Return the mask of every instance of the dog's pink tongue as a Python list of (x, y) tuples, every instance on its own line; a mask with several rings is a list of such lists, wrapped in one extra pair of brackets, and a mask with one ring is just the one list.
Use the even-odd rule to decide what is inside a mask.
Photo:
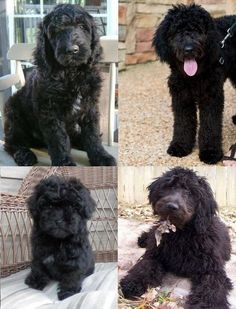
[(196, 74), (198, 67), (198, 65), (195, 59), (190, 59), (192, 60), (185, 60), (184, 63), (184, 69), (185, 73), (189, 76), (194, 76)]

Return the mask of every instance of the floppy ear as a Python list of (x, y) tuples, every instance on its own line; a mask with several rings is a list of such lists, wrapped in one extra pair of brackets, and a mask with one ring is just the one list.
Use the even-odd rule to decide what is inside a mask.
[(158, 191), (160, 191), (164, 184), (163, 177), (157, 177), (147, 188), (147, 189), (149, 192), (148, 196), (149, 202), (152, 206), (153, 212), (155, 212), (155, 205), (159, 198), (158, 197)]
[(39, 183), (35, 186), (31, 195), (27, 200), (27, 205), (30, 213), (33, 219), (35, 220), (37, 219), (40, 212), (40, 207), (44, 204), (48, 204), (48, 200), (58, 200), (59, 198), (59, 190), (60, 180), (57, 176), (53, 175), (49, 177), (41, 179)]
[(170, 56), (170, 50), (168, 44), (167, 37), (168, 39), (168, 32), (167, 34), (170, 24), (170, 20), (168, 16), (166, 16), (162, 22), (161, 22), (156, 31), (153, 38), (152, 46), (155, 48), (156, 52), (160, 58), (161, 61), (164, 62), (169, 62)]
[(147, 188), (147, 189), (149, 192), (148, 197), (150, 205), (151, 204), (155, 203), (156, 197), (155, 199), (156, 192), (158, 189), (159, 178), (156, 178), (155, 181), (152, 182)]
[(156, 178), (147, 188), (149, 190), (149, 194), (148, 196), (150, 204), (152, 204), (152, 206), (154, 206), (159, 198), (159, 192), (161, 192), (165, 186), (174, 186), (177, 181), (178, 183), (179, 177), (178, 175), (179, 171), (177, 170), (182, 169), (177, 167), (174, 169), (170, 170), (166, 172), (160, 177)]
[(197, 203), (195, 212), (196, 214), (194, 220), (194, 226), (198, 234), (205, 233), (211, 222), (213, 217), (216, 213), (218, 209), (218, 207), (213, 195), (213, 193), (209, 185), (205, 179), (203, 178), (199, 178), (199, 184), (196, 188), (196, 193), (195, 191), (194, 195), (196, 194), (197, 199), (196, 200)]
[(34, 51), (35, 64), (40, 67), (45, 67), (47, 68), (52, 66), (55, 61), (54, 53), (53, 48), (52, 48), (47, 36), (47, 24), (50, 17), (49, 15), (45, 17), (43, 21), (39, 24), (39, 31), (37, 37), (37, 43), (36, 47)]
[(39, 183), (34, 189), (30, 197), (26, 201), (29, 212), (32, 218), (35, 220), (38, 218), (39, 212), (40, 211), (38, 206), (38, 199), (41, 194), (41, 189), (40, 191), (41, 183)]
[(97, 28), (94, 19), (90, 16), (91, 21), (92, 33), (91, 50), (92, 51), (91, 56), (89, 62), (91, 64), (95, 64), (99, 62), (101, 60), (102, 56), (102, 48), (100, 44), (100, 41), (99, 36), (97, 32)]
[(207, 34), (207, 37), (205, 49), (206, 53), (205, 54), (206, 63), (211, 64), (209, 63), (213, 63), (219, 59), (220, 59), (221, 48), (219, 43), (221, 40), (219, 33), (214, 27), (213, 29), (209, 30)]
[(74, 199), (75, 207), (76, 205), (78, 211), (84, 218), (89, 219), (91, 218), (94, 211), (95, 211), (96, 205), (96, 204), (94, 200), (91, 196), (90, 192), (79, 180), (75, 178), (71, 178), (69, 181), (73, 189), (73, 193), (75, 194), (75, 201)]

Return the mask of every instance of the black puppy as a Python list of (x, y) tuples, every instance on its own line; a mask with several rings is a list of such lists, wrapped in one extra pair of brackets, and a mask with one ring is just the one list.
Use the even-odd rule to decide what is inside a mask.
[[(155, 180), (149, 187), (149, 200), (152, 206), (154, 214), (160, 217), (161, 221), (148, 232), (144, 232), (138, 240), (138, 244), (142, 247), (146, 247), (146, 251), (142, 257), (133, 268), (129, 271), (127, 276), (121, 280), (121, 286), (123, 293), (126, 298), (134, 298), (142, 295), (150, 287), (156, 287), (161, 285), (164, 275), (169, 272), (179, 276), (185, 277), (190, 279), (192, 284), (192, 289), (187, 301), (186, 308), (197, 309), (207, 308), (210, 309), (228, 309), (229, 305), (227, 300), (227, 296), (232, 288), (231, 280), (227, 277), (224, 267), (226, 263), (230, 258), (231, 248), (229, 234), (227, 228), (216, 215), (217, 205), (209, 185), (204, 178), (198, 176), (191, 170), (180, 168), (174, 168)], [(159, 236), (160, 224), (164, 224), (167, 219), (175, 228)]]
[(67, 180), (63, 178), (55, 176), (50, 177), (41, 181), (36, 187), (32, 195), (28, 200), (28, 207), (33, 220), (33, 226), (31, 238), (32, 248), (32, 257), (31, 272), (26, 279), (25, 283), (33, 288), (41, 290), (47, 285), (50, 280), (55, 280), (59, 281), (59, 286), (58, 297), (60, 300), (80, 292), (83, 279), (93, 273), (94, 269), (94, 258), (88, 237), (87, 222), (91, 217), (96, 205), (89, 192), (83, 184), (75, 178)]
[(34, 55), (36, 67), (27, 81), (25, 86), (9, 99), (5, 107), (5, 150), (12, 155), (18, 165), (33, 165), (37, 162), (36, 155), (28, 148), (35, 147), (47, 147), (53, 165), (75, 165), (70, 154), (71, 145), (76, 148), (87, 152), (91, 165), (116, 165), (115, 159), (105, 151), (102, 145), (99, 126), (99, 118), (98, 101), (100, 94), (102, 80), (98, 62), (101, 57), (101, 47), (93, 18), (83, 8), (78, 5), (63, 4), (55, 7), (53, 11), (45, 17), (39, 27), (39, 32), (37, 40), (37, 45)]
[[(200, 151), (199, 156), (201, 161), (210, 164), (214, 164), (222, 158), (222, 120), (224, 104), (224, 92), (223, 88), (226, 78), (229, 78), (233, 85), (236, 86), (236, 40), (235, 27), (231, 31), (232, 36), (226, 40), (223, 48), (221, 42), (226, 35), (228, 29), (236, 23), (236, 16), (226, 16), (219, 18), (212, 18), (208, 12), (200, 6), (194, 4), (189, 6), (181, 5), (174, 6), (167, 14), (156, 31), (153, 42), (160, 60), (169, 64), (171, 71), (168, 83), (172, 100), (172, 107), (174, 115), (174, 130), (173, 137), (167, 152), (172, 156), (181, 157), (186, 156), (191, 153), (195, 143), (197, 124), (197, 107), (198, 105), (200, 114), (199, 145)], [(236, 124), (236, 117), (233, 118)]]

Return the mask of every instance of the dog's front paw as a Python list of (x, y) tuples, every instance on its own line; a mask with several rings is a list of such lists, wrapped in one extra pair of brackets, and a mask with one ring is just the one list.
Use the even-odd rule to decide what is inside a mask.
[(136, 299), (136, 298), (141, 296), (142, 295), (146, 292), (145, 288), (142, 285), (140, 280), (140, 282), (136, 282), (132, 280), (126, 279), (128, 278), (123, 278), (120, 282), (121, 290), (123, 294), (124, 298), (129, 299)]
[(200, 160), (205, 163), (210, 164), (215, 164), (221, 160), (223, 156), (223, 152), (222, 151), (218, 151), (210, 149), (205, 149), (207, 150), (201, 150), (199, 156)]
[(68, 157), (60, 158), (59, 158), (52, 160), (52, 166), (76, 166), (76, 164), (71, 157), (67, 156)]
[(75, 294), (80, 292), (81, 288), (81, 287), (75, 290), (62, 290), (58, 291), (57, 296), (58, 294), (58, 299), (61, 300), (62, 300), (69, 297), (74, 295)]
[(171, 143), (167, 151), (168, 154), (172, 156), (179, 157), (183, 157), (189, 155), (192, 151), (192, 147), (190, 147), (186, 145), (176, 142), (171, 142)]
[(91, 166), (116, 166), (117, 164), (117, 163), (114, 157), (108, 154), (108, 153), (104, 153), (106, 154), (98, 155), (97, 157), (90, 159), (90, 162)]
[(44, 275), (35, 277), (31, 272), (26, 278), (25, 280), (25, 284), (26, 284), (31, 288), (33, 288), (39, 290), (43, 290), (45, 286), (46, 286), (49, 281), (49, 279), (43, 276)]
[(147, 242), (149, 233), (148, 232), (144, 232), (141, 234), (142, 235), (138, 237), (138, 241), (137, 242), (139, 247), (144, 248), (148, 247), (147, 246)]
[(14, 153), (14, 159), (18, 166), (31, 166), (35, 165), (38, 162), (37, 159), (36, 155), (29, 149), (24, 147), (22, 147)]

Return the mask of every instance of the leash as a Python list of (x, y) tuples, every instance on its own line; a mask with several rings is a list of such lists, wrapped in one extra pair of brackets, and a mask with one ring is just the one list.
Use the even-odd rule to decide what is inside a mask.
[[(229, 29), (228, 27), (227, 33), (226, 35), (220, 43), (221, 48), (222, 50), (225, 46), (225, 42), (229, 39), (227, 38), (232, 38), (232, 37), (236, 32), (236, 21)], [(223, 57), (220, 57), (219, 62), (222, 66), (223, 65), (225, 61)]]
[(230, 37), (234, 37), (233, 36), (236, 31), (236, 21), (229, 29), (228, 27), (227, 33), (223, 40), (220, 42), (221, 46), (221, 48), (224, 48), (226, 40)]
[[(225, 43), (228, 39), (229, 38), (233, 37), (234, 33), (235, 35), (236, 29), (236, 21), (231, 27), (227, 29), (227, 33), (226, 35), (220, 43), (221, 47), (222, 50), (225, 46)], [(220, 57), (219, 62), (222, 66), (224, 63), (224, 58), (222, 57)]]

